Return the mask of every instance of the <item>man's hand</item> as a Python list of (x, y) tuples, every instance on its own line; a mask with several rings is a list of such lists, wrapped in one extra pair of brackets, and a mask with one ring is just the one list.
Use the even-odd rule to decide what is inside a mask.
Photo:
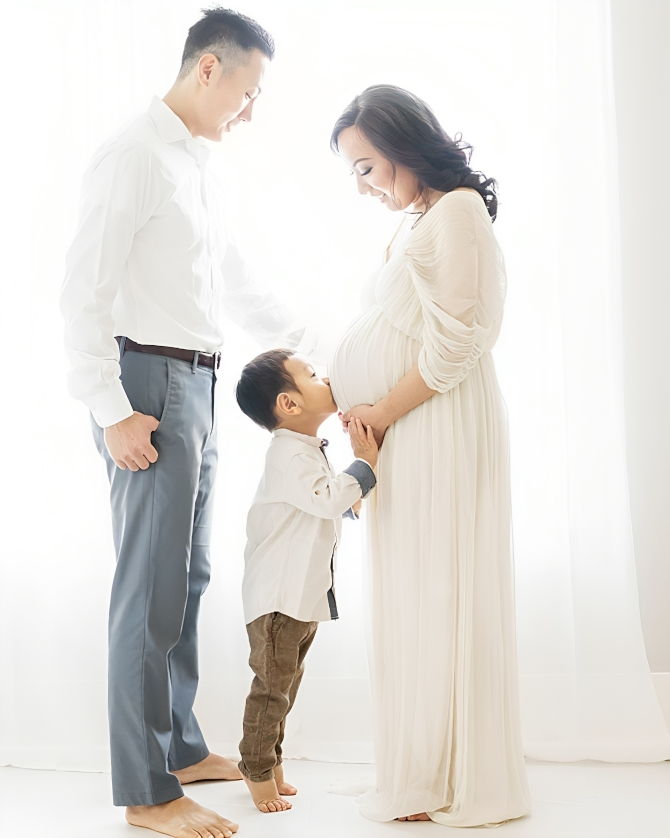
[(357, 517), (360, 513), (362, 506), (362, 499), (360, 499), (354, 503), (351, 508)]
[(110, 455), (118, 467), (123, 470), (127, 468), (135, 473), (138, 469), (145, 470), (158, 459), (158, 453), (151, 442), (151, 433), (158, 428), (159, 422), (155, 417), (136, 412), (120, 422), (105, 428), (104, 433), (105, 442)]
[(373, 469), (376, 465), (378, 456), (378, 447), (374, 436), (372, 427), (368, 425), (366, 430), (359, 417), (355, 417), (349, 422), (348, 429), (353, 450), (355, 456), (365, 460)]

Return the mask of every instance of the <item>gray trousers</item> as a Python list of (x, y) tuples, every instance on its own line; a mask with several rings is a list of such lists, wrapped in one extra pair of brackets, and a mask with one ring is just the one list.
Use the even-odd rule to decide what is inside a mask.
[(192, 709), (198, 682), (197, 626), (200, 601), (210, 577), (209, 547), (217, 450), (214, 405), (215, 374), (212, 370), (162, 356), (125, 352), (121, 360), (122, 382), (134, 410), (157, 417), (161, 424), (151, 437), (159, 459), (145, 471), (120, 470), (107, 453), (102, 430), (93, 422), (96, 445), (106, 462), (111, 488), (112, 521), (117, 562), (110, 603), (108, 699), (114, 805), (120, 806), (157, 804), (184, 796), (181, 785), (169, 771), (187, 767), (205, 758), (209, 753)]

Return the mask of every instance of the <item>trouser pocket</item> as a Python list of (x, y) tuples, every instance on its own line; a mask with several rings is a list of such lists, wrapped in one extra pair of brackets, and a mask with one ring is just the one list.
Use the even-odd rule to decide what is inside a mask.
[(120, 361), (121, 371), (121, 380), (132, 407), (135, 411), (152, 416), (163, 423), (168, 410), (171, 379), (170, 359), (163, 356), (132, 352), (125, 352)]

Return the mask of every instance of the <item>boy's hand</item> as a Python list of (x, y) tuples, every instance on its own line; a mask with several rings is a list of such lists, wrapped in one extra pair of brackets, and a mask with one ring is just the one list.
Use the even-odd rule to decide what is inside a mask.
[(367, 461), (372, 468), (376, 466), (378, 455), (378, 446), (373, 433), (372, 426), (368, 425), (366, 430), (359, 417), (354, 417), (348, 424), (348, 429), (354, 455)]
[(388, 425), (382, 423), (378, 407), (376, 406), (361, 404), (352, 408), (344, 414), (338, 412), (338, 417), (342, 423), (344, 432), (347, 432), (349, 424), (355, 417), (359, 417), (365, 427), (371, 424), (378, 447), (381, 447)]

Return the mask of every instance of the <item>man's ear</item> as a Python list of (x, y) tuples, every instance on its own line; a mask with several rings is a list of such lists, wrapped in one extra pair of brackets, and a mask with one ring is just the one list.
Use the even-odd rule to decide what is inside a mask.
[(280, 393), (277, 398), (276, 403), (276, 408), (280, 415), (282, 414), (290, 416), (295, 416), (302, 413), (302, 409), (290, 395), (286, 393)]
[(199, 82), (204, 86), (209, 86), (212, 81), (215, 68), (218, 61), (217, 57), (213, 53), (208, 53), (200, 57), (197, 67), (197, 73)]

